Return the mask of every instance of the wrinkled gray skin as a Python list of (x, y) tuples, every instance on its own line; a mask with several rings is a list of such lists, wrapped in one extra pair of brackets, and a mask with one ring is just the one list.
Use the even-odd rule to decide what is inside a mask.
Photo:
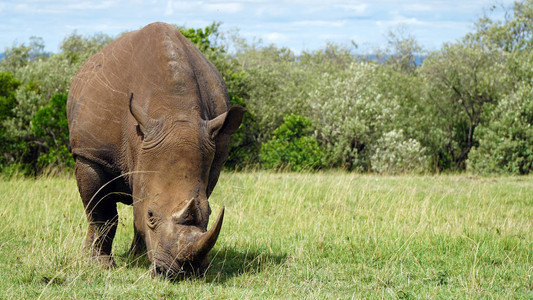
[(227, 159), (230, 136), (240, 126), (245, 109), (235, 106), (231, 107), (223, 80), (216, 68), (173, 26), (162, 23), (153, 23), (138, 31), (125, 34), (85, 62), (72, 81), (67, 104), (71, 148), (76, 164), (76, 178), (89, 223), (86, 239), (86, 246), (101, 264), (114, 266), (111, 250), (118, 219), (116, 203), (121, 202), (134, 205), (134, 239), (130, 250), (136, 254), (147, 253), (155, 272), (172, 278), (185, 271), (202, 273), (208, 264), (207, 254), (216, 242), (223, 220), (224, 208), (208, 232), (207, 227), (211, 211), (208, 199), (218, 179), (223, 163)]

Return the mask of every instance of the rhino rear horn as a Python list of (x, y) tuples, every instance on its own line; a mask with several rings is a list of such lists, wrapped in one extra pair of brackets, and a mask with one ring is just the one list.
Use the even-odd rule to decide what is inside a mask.
[(202, 234), (194, 244), (192, 250), (193, 256), (198, 257), (203, 257), (212, 249), (215, 244), (217, 240), (222, 226), (224, 215), (225, 207), (222, 207), (221, 211), (215, 222), (210, 229), (210, 230)]
[(179, 212), (172, 215), (173, 221), (177, 222), (179, 224), (185, 224), (183, 225), (193, 224), (197, 219), (197, 214), (195, 206), (195, 200), (196, 199), (192, 198), (185, 204), (184, 208), (179, 211)]

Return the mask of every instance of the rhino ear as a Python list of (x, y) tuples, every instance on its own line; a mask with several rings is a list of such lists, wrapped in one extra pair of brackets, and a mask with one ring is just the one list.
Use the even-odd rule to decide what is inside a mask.
[(244, 114), (246, 111), (244, 107), (233, 105), (228, 112), (224, 113), (209, 121), (208, 122), (208, 126), (210, 133), (212, 139), (219, 135), (230, 135), (236, 131), (239, 127), (243, 119)]
[(141, 110), (138, 106), (133, 103), (133, 94), (132, 92), (130, 98), (129, 102), (129, 106), (130, 112), (139, 124), (139, 126), (143, 134), (147, 133), (146, 132), (146, 127), (148, 123), (149, 118), (145, 112)]
[(156, 119), (149, 117), (145, 110), (144, 110), (139, 106), (134, 103), (133, 102), (133, 93), (131, 93), (129, 104), (129, 106), (130, 112), (138, 123), (141, 131), (145, 136), (148, 130), (152, 131), (158, 127), (159, 123)]

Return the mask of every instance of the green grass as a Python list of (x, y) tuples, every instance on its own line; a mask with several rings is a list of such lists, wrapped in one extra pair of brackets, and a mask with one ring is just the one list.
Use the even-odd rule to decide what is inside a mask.
[(390, 177), (341, 173), (308, 174), (251, 172), (247, 173), (224, 173), (210, 200), (215, 216), (222, 205), (226, 205), (226, 215), (221, 235), (211, 254), (212, 265), (205, 277), (175, 283), (150, 277), (149, 264), (145, 258), (131, 258), (126, 255), (132, 238), (132, 207), (119, 205), (120, 223), (113, 249), (119, 267), (111, 270), (101, 268), (88, 260), (82, 246), (86, 228), (85, 218), (74, 178), (0, 179), (0, 298), (172, 298), (317, 298), (533, 298), (533, 177), (508, 177), (480, 178), (465, 176), (406, 176)]

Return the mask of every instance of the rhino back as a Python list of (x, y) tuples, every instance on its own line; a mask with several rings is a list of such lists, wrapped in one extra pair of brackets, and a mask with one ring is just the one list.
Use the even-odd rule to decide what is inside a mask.
[(133, 158), (142, 141), (136, 130), (136, 123), (129, 111), (129, 100), (132, 92), (135, 102), (146, 110), (149, 115), (155, 118), (163, 118), (173, 115), (180, 115), (180, 118), (199, 118), (209, 120), (228, 110), (229, 101), (223, 80), (214, 66), (173, 26), (162, 23), (153, 23), (138, 31), (127, 33), (107, 46), (84, 63), (72, 81), (67, 104), (67, 115), (69, 123), (70, 140), (73, 154), (83, 156), (104, 166), (118, 173), (133, 170)]

